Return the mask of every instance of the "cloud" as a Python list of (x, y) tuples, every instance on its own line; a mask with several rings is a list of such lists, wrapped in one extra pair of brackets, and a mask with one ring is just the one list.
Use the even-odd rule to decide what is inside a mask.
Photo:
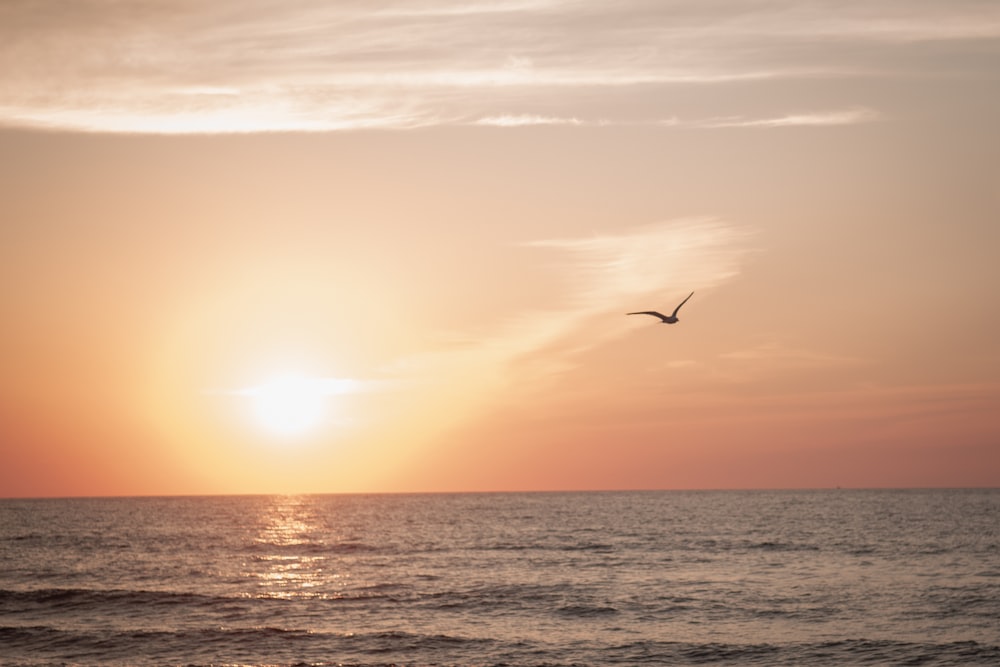
[(296, 389), (316, 395), (329, 396), (360, 393), (374, 390), (371, 383), (366, 383), (359, 380), (344, 378), (317, 378), (293, 376), (284, 376), (276, 380), (272, 379), (266, 383), (243, 388), (230, 393), (241, 395), (254, 396), (267, 392), (276, 384), (293, 385)]
[[(401, 406), (394, 422), (407, 424), (407, 435), (414, 443), (475, 418), (499, 400), (522, 400), (564, 373), (577, 367), (581, 354), (635, 331), (623, 314), (638, 304), (716, 287), (738, 276), (753, 233), (747, 229), (717, 218), (696, 218), (667, 221), (635, 227), (621, 232), (529, 241), (523, 247), (538, 252), (538, 261), (546, 263), (565, 287), (559, 301), (544, 309), (514, 311), (499, 315), (491, 322), (477, 324), (421, 354), (399, 359), (379, 371), (406, 389), (398, 397)], [(428, 420), (426, 415), (448, 415), (450, 421)]]
[(749, 235), (747, 231), (716, 218), (692, 218), (647, 225), (625, 233), (601, 235), (597, 234), (576, 238), (539, 240), (528, 243), (532, 247), (556, 250), (562, 257), (562, 269), (573, 278), (575, 310), (604, 310), (609, 304), (662, 291), (668, 285), (681, 284), (692, 289), (710, 287), (736, 274)]
[[(444, 124), (529, 125), (571, 125), (581, 118), (604, 118), (612, 124), (635, 121), (622, 110), (656, 105), (650, 92), (666, 86), (723, 86), (731, 83), (826, 77), (924, 75), (907, 62), (924, 62), (919, 58), (880, 58), (880, 49), (851, 50), (859, 44), (918, 50), (928, 43), (976, 43), (1000, 37), (1000, 5), (964, 0), (946, 3), (877, 0), (850, 7), (836, 2), (797, 3), (790, 0), (699, 2), (689, 0), (661, 3), (632, 0), (616, 3), (532, 0), (473, 3), (457, 0), (392, 1), (381, 3), (292, 0), (278, 3), (261, 0), (149, 0), (102, 3), (7, 2), (0, 5), (0, 124), (101, 132), (195, 133), (200, 132), (317, 131), (371, 128), (410, 128)], [(836, 120), (809, 115), (758, 121), (762, 126), (828, 124)], [(596, 110), (596, 100), (612, 96), (626, 101), (612, 118)]]
[(502, 127), (520, 127), (538, 125), (557, 125), (578, 127), (635, 126), (683, 128), (775, 128), (805, 126), (814, 127), (848, 125), (878, 121), (884, 115), (872, 109), (859, 107), (845, 110), (790, 114), (770, 118), (752, 119), (737, 117), (680, 120), (676, 117), (645, 122), (633, 121), (590, 120), (525, 114), (521, 115), (504, 115), (478, 119), (474, 124), (479, 125)]
[(830, 126), (847, 125), (877, 121), (882, 118), (881, 114), (871, 109), (863, 108), (855, 108), (840, 111), (793, 114), (771, 118), (757, 119), (730, 118), (720, 119), (712, 119), (693, 123), (695, 127), (716, 128), (751, 128), (755, 127), (770, 128), (805, 126)]
[(203, 393), (214, 395), (224, 395), (253, 397), (272, 391), (274, 386), (290, 386), (299, 391), (317, 396), (331, 396), (368, 393), (398, 388), (398, 383), (387, 380), (366, 380), (350, 378), (318, 377), (294, 374), (276, 376), (260, 383), (234, 389), (217, 389), (207, 390)]
[(566, 287), (560, 303), (548, 309), (510, 313), (499, 323), (490, 323), (488, 335), (464, 334), (462, 346), (448, 345), (419, 359), (409, 359), (396, 365), (407, 373), (444, 378), (464, 376), (498, 378), (517, 361), (532, 358), (534, 367), (542, 373), (569, 368), (580, 353), (631, 332), (622, 316), (629, 308), (653, 298), (683, 296), (692, 291), (709, 289), (737, 276), (743, 259), (749, 250), (750, 231), (716, 218), (693, 218), (656, 223), (613, 234), (593, 234), (583, 237), (535, 240), (524, 245), (548, 254), (550, 267)]
[(577, 118), (567, 118), (551, 117), (535, 115), (502, 115), (482, 118), (473, 123), (479, 125), (503, 127), (519, 127), (537, 125), (559, 125), (576, 126), (602, 124), (583, 121)]

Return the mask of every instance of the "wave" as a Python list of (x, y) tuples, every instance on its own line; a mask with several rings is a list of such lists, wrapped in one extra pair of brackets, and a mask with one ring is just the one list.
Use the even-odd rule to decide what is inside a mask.
[(606, 664), (660, 664), (683, 665), (709, 664), (750, 665), (807, 665), (822, 667), (860, 664), (969, 665), (995, 665), (1000, 658), (1000, 646), (986, 645), (975, 642), (924, 643), (878, 640), (854, 639), (850, 640), (810, 643), (772, 644), (751, 644), (747, 645), (715, 643), (699, 644), (667, 642), (640, 642), (610, 648), (603, 652)]
[[(285, 553), (297, 555), (333, 555), (386, 552), (386, 548), (360, 542), (338, 542), (330, 543), (319, 541), (302, 541), (284, 542), (269, 540), (261, 540), (249, 544), (245, 549), (253, 554), (253, 559), (266, 559), (268, 555), (276, 553)], [(266, 554), (262, 556), (258, 554)]]
[(558, 551), (569, 552), (582, 551), (609, 552), (615, 550), (615, 546), (611, 544), (595, 542), (574, 543), (553, 545), (544, 543), (504, 543), (502, 542), (488, 545), (482, 548), (486, 551)]
[(819, 547), (812, 544), (806, 544), (770, 541), (763, 541), (761, 542), (753, 542), (742, 544), (743, 548), (753, 550), (757, 550), (778, 552), (819, 551)]
[(619, 610), (611, 606), (597, 605), (568, 605), (559, 608), (557, 611), (561, 615), (572, 618), (586, 618), (618, 614)]
[[(790, 666), (806, 664), (821, 667), (862, 664), (915, 664), (935, 666), (963, 665), (980, 666), (1000, 664), (1000, 647), (973, 642), (928, 643), (858, 639), (809, 643), (769, 644), (742, 644), (645, 641), (608, 646), (594, 642), (502, 642), (495, 639), (397, 631), (356, 634), (269, 627), (206, 629), (176, 632), (77, 632), (42, 626), (0, 627), (0, 660), (5, 664), (45, 665), (65, 661), (93, 664), (124, 663), (137, 666), (184, 663), (192, 666), (229, 664), (287, 666), (295, 665), (377, 667), (392, 664), (433, 664), (522, 667), (578, 665), (697, 665), (701, 664)], [(14, 655), (32, 655), (31, 660), (3, 660)]]
[[(470, 658), (475, 654), (489, 653), (497, 644), (496, 640), (396, 631), (358, 634), (352, 633), (316, 632), (303, 629), (270, 627), (200, 629), (175, 631), (80, 631), (41, 625), (26, 626), (0, 626), (0, 662), (9, 666), (8, 656), (32, 655), (33, 659), (22, 664), (46, 664), (50, 661), (92, 664), (125, 663), (132, 665), (178, 664), (199, 665), (240, 664), (292, 665), (301, 663), (303, 657), (309, 658), (308, 665), (345, 664), (338, 656), (427, 655), (445, 654)], [(367, 666), (374, 663), (356, 662)]]
[(362, 602), (386, 599), (391, 599), (389, 592), (400, 588), (394, 585), (376, 585), (349, 591), (319, 592), (296, 591), (294, 597), (283, 591), (266, 591), (229, 595), (214, 595), (184, 592), (114, 589), (73, 589), (55, 588), (17, 591), (0, 589), (0, 615), (45, 611), (56, 613), (83, 612), (92, 609), (100, 614), (106, 614), (111, 610), (136, 609), (146, 613), (181, 608), (221, 612), (232, 611), (234, 606), (249, 600), (287, 600), (292, 597), (333, 602)]
[(125, 603), (147, 605), (188, 605), (213, 604), (224, 598), (193, 593), (141, 590), (112, 589), (108, 590), (51, 588), (30, 590), (0, 590), (0, 609), (17, 605), (53, 606), (64, 610), (71, 607), (90, 605), (104, 605)]

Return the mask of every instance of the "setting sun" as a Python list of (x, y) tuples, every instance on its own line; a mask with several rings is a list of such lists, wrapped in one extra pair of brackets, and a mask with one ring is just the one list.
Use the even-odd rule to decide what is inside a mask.
[(253, 413), (258, 423), (270, 432), (280, 435), (296, 435), (305, 433), (318, 426), (324, 419), (327, 407), (327, 398), (322, 381), (299, 375), (288, 374), (275, 377), (246, 391), (252, 400)]

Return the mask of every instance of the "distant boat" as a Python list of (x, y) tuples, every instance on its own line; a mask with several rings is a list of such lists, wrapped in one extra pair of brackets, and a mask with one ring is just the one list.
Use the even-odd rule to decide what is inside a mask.
[(627, 313), (627, 315), (643, 314), (655, 316), (660, 319), (662, 323), (671, 324), (677, 323), (679, 320), (677, 314), (681, 307), (690, 299), (693, 294), (693, 291), (677, 306), (669, 316), (656, 311), (642, 311)]

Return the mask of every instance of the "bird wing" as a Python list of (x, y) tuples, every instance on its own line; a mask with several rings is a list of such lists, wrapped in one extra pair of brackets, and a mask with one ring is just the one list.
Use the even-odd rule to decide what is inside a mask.
[(665, 321), (667, 317), (660, 313), (656, 311), (640, 311), (636, 312), (627, 313), (627, 315), (642, 314), (651, 315), (659, 318)]
[(677, 313), (682, 306), (690, 299), (694, 292), (692, 292), (675, 308), (672, 314), (672, 316), (676, 316)]

